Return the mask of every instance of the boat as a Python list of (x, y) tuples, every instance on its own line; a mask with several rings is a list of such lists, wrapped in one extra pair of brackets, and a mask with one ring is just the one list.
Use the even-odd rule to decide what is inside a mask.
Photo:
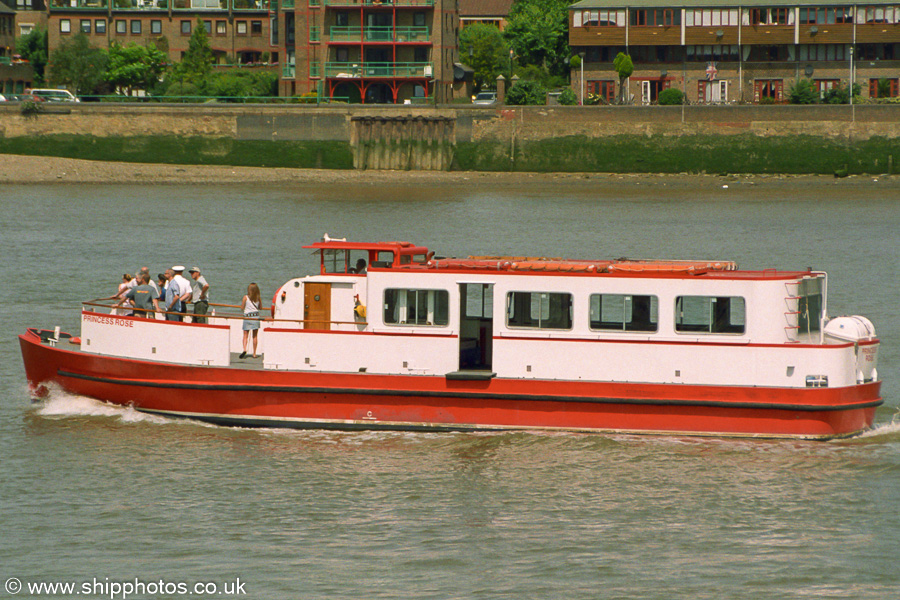
[(240, 358), (242, 315), (219, 306), (205, 323), (173, 322), (111, 313), (109, 303), (83, 302), (79, 335), (32, 327), (19, 337), (29, 388), (37, 398), (57, 389), (156, 414), (234, 426), (386, 430), (457, 431), (540, 430), (578, 432), (824, 439), (850, 437), (871, 428), (881, 399), (877, 367), (879, 343), (873, 324), (862, 315), (827, 317), (827, 274), (819, 271), (742, 270), (732, 261), (698, 260), (573, 259), (533, 256), (440, 257), (426, 247), (403, 241), (367, 243), (327, 237), (304, 247), (319, 255), (319, 273), (290, 279), (276, 291), (260, 326), (261, 358)]

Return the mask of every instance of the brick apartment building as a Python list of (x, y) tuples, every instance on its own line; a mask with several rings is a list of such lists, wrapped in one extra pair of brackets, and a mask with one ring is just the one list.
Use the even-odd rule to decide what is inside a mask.
[(459, 21), (456, 0), (283, 0), (283, 9), (275, 16), (281, 33), (279, 54), (284, 55), (280, 95), (295, 95), (318, 91), (321, 96), (345, 98), (351, 102), (402, 103), (433, 98), (442, 103), (451, 98)]
[(442, 101), (451, 96), (459, 21), (456, 0), (48, 0), (50, 51), (64, 39), (80, 31), (88, 35), (96, 47), (107, 47), (110, 42), (146, 44), (152, 40), (168, 50), (170, 60), (181, 61), (198, 18), (202, 19), (218, 64), (266, 62), (280, 73), (279, 95), (291, 96), (314, 92), (321, 96), (347, 98), (352, 102), (400, 103), (432, 97)]
[(65, 39), (79, 32), (86, 34), (94, 46), (105, 48), (114, 40), (125, 46), (133, 42), (143, 46), (152, 41), (161, 49), (168, 50), (170, 60), (178, 62), (187, 50), (191, 34), (199, 19), (204, 23), (217, 64), (232, 61), (243, 64), (259, 62), (264, 53), (271, 51), (270, 15), (267, 0), (49, 0), (48, 41), (51, 52)]
[[(863, 97), (897, 96), (900, 73), (900, 1), (853, 3), (825, 0), (767, 0), (738, 4), (724, 0), (631, 0), (626, 4), (616, 0), (583, 0), (570, 6), (569, 43), (574, 53), (584, 53), (584, 91), (613, 102), (619, 89), (613, 61), (619, 51), (631, 55), (635, 70), (629, 80), (627, 93), (635, 103), (655, 103), (660, 91), (672, 86), (683, 90), (691, 103), (762, 102), (784, 102), (791, 86), (802, 77), (812, 80), (820, 93), (851, 80), (861, 85)], [(577, 91), (582, 84), (580, 73), (572, 72), (572, 85)]]

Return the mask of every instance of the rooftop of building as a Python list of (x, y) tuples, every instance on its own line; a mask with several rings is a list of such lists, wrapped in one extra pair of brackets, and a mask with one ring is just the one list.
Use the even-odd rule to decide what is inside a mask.
[(506, 17), (509, 13), (513, 0), (459, 0), (458, 5), (458, 10), (460, 18), (493, 17)]

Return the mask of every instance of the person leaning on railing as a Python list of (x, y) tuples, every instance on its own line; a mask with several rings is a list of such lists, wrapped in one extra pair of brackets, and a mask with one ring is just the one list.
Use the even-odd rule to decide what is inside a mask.
[(139, 317), (154, 318), (156, 314), (149, 309), (152, 309), (159, 313), (160, 309), (158, 302), (159, 295), (155, 288), (150, 284), (150, 277), (149, 273), (141, 273), (138, 285), (127, 290), (114, 306), (118, 307), (127, 300), (131, 300), (134, 304), (134, 315)]
[(208, 314), (209, 302), (209, 285), (206, 279), (201, 275), (200, 268), (196, 266), (189, 269), (189, 274), (191, 278), (192, 299), (193, 305), (194, 323), (206, 323), (207, 319), (204, 315)]

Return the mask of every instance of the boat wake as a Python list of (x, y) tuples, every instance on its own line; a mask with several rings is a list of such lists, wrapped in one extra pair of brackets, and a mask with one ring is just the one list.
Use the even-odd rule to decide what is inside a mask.
[(176, 421), (161, 416), (142, 413), (129, 406), (125, 407), (106, 403), (87, 397), (71, 394), (58, 389), (52, 389), (47, 397), (39, 402), (36, 414), (46, 417), (111, 417), (125, 423), (136, 423), (140, 422), (157, 423), (167, 423)]
[(856, 437), (857, 440), (888, 442), (900, 442), (900, 414), (895, 414), (891, 422), (877, 425), (872, 429)]

